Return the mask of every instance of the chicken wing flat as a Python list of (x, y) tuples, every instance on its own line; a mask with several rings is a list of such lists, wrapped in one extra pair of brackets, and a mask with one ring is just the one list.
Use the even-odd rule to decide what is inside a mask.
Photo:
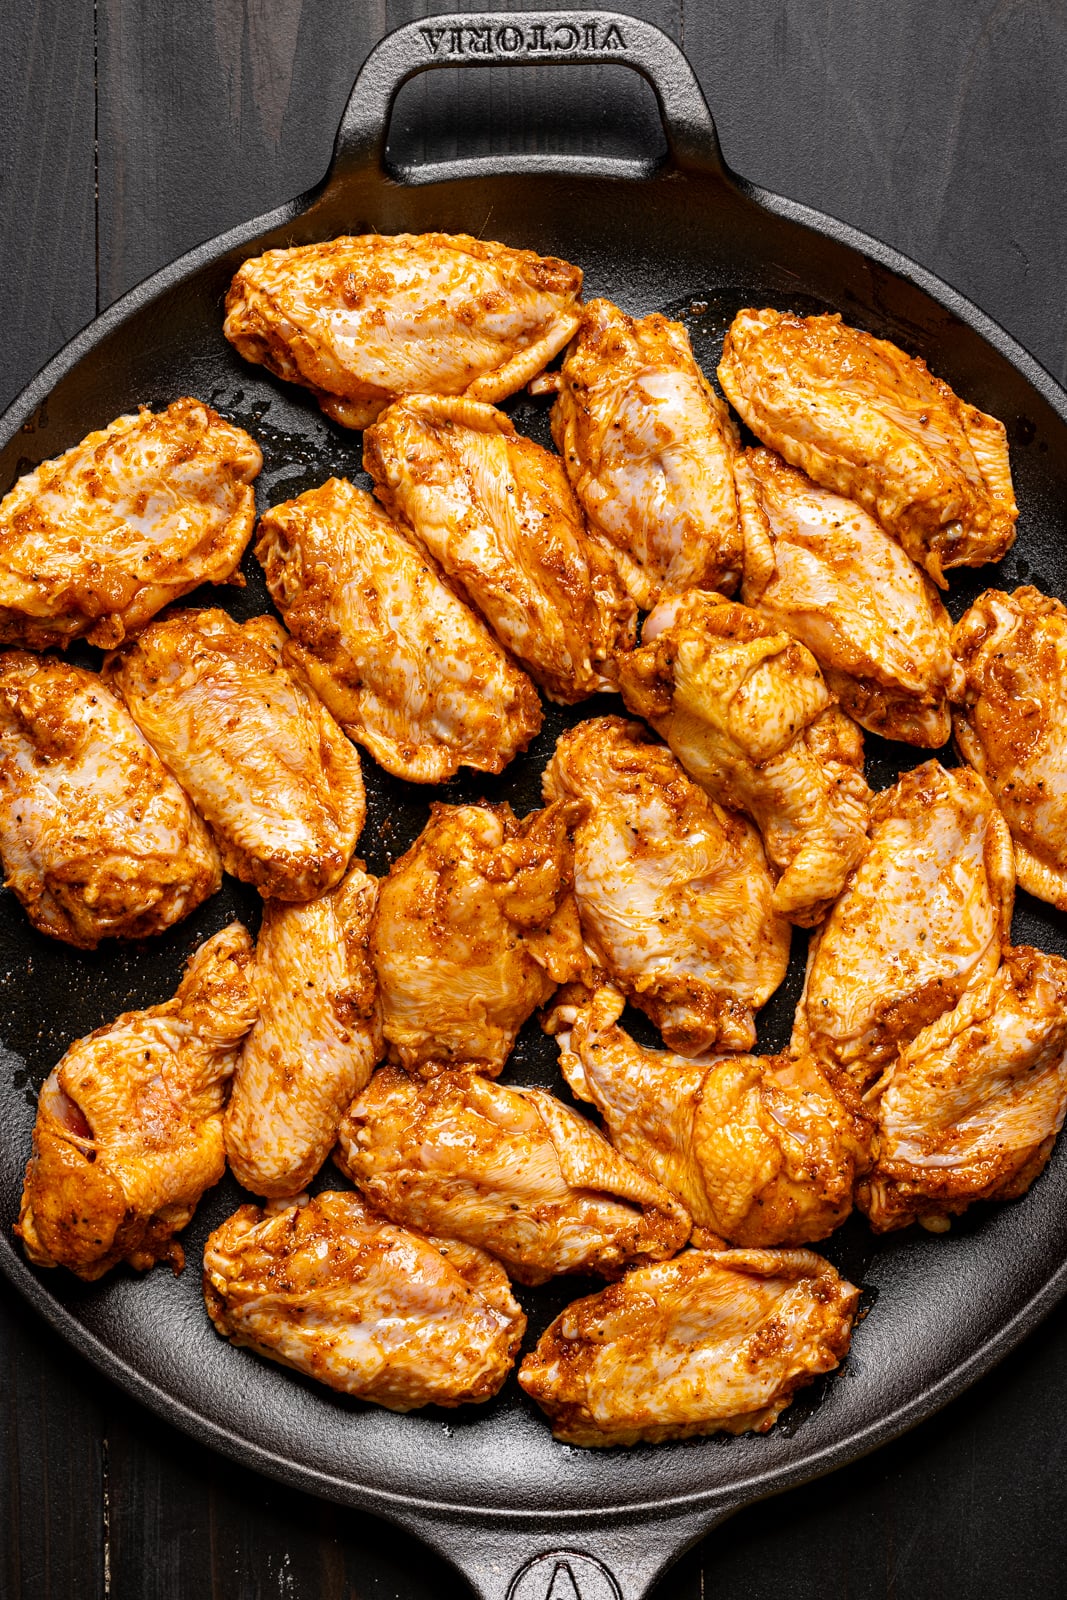
[(397, 1222), (479, 1246), (501, 1260), (514, 1280), (534, 1286), (560, 1273), (593, 1272), (614, 1278), (627, 1266), (671, 1256), (687, 1242), (692, 1222), (682, 1206), (658, 1183), (621, 1156), (588, 1121), (543, 1090), (506, 1087), (469, 1072), (447, 1072), (422, 1083), (396, 1068), (383, 1068), (351, 1108), (341, 1127), (338, 1162), (374, 1207)]
[(934, 760), (903, 774), (898, 783), (873, 799), (871, 847), (809, 948), (808, 972), (794, 1027), (793, 1049), (847, 1072), (860, 1092), (923, 1028), (954, 1006), (966, 988), (994, 975), (1009, 937), (1015, 885), (1013, 853), (1007, 827), (983, 782), (967, 769), (946, 771)]
[(861, 1185), (856, 1199), (877, 1232), (900, 1228), (916, 1220), (936, 1232), (947, 1228), (949, 1215), (962, 1213), (973, 1201), (1015, 1198), (1024, 1193), (1045, 1166), (1067, 1111), (1067, 961), (1025, 946), (1010, 950), (996, 975), (966, 990), (959, 1003), (912, 1040), (870, 1095), (877, 1103), (880, 1151), (875, 1169)]
[(519, 1383), (551, 1419), (554, 1437), (569, 1444), (594, 1447), (666, 1441), (719, 1432), (766, 1432), (789, 1404), (796, 1390), (839, 1365), (848, 1350), (860, 1292), (817, 1254), (803, 1250), (689, 1251), (671, 1261), (638, 1269), (601, 1292), (573, 1303), (555, 1319), (519, 1368)]
[(602, 298), (582, 308), (581, 321), (562, 367), (560, 392), (552, 413), (552, 434), (578, 499), (592, 526), (608, 540), (620, 578), (637, 605), (648, 610), (663, 596), (700, 586), (733, 592), (741, 575), (742, 544), (732, 467), (738, 446), (736, 424), (697, 366), (684, 326), (655, 313), (636, 321)]
[(252, 944), (242, 924), (233, 923), (202, 945), (194, 954), (173, 1001), (125, 1015), (73, 1044), (42, 1086), (17, 1228), (31, 1262), (41, 1267), (64, 1266), (85, 1280), (95, 1280), (123, 1259), (141, 1271), (164, 1259), (180, 1269), (184, 1254), (174, 1235), (188, 1224), (203, 1193), (221, 1179), (225, 1170), (222, 1112), (241, 1041), (255, 1019), (255, 1000), (249, 977)]
[(574, 1093), (600, 1111), (615, 1147), (682, 1200), (698, 1228), (743, 1247), (798, 1245), (825, 1238), (850, 1215), (854, 1179), (870, 1165), (870, 1126), (855, 1104), (846, 1106), (812, 1058), (739, 1056), (694, 1060), (640, 1046), (616, 1025), (624, 1004), (620, 993), (603, 986), (582, 1006), (557, 1006), (549, 1023), (559, 1037), (561, 1070)]
[(105, 663), (105, 677), (119, 692), (139, 728), (188, 794), (212, 830), (227, 872), (257, 887), (262, 896), (304, 901), (332, 888), (344, 874), (364, 823), (365, 802), (359, 755), (297, 668), (283, 665), (284, 629), (272, 618), (263, 615), (241, 625), (220, 609), (176, 611), (153, 623), (135, 642)]
[(1012, 485), (1006, 432), (1002, 422), (965, 403), (919, 359), (911, 357), (894, 345), (843, 323), (839, 314), (807, 317), (748, 308), (738, 313), (727, 333), (718, 374), (724, 393), (759, 439), (822, 486), (861, 503), (942, 588), (946, 569), (998, 561), (1012, 545), (1018, 513)]
[(112, 647), (143, 626), (160, 609), (204, 582), (221, 583), (231, 577), (251, 536), (255, 515), (252, 483), (263, 463), (256, 441), (201, 402), (184, 397), (156, 415), (144, 408), (136, 415), (125, 415), (20, 479), (0, 504), (0, 643), (17, 643), (36, 649), (64, 645), (80, 635), (102, 648)]
[(204, 1258), (204, 1293), (209, 1314), (220, 1335), (344, 1392), (402, 1413), (430, 1403), (450, 1407), (487, 1400), (499, 1390), (514, 1362), (527, 1320), (512, 1296), (503, 1268), (481, 1251), (458, 1241), (431, 1238), (379, 1217), (354, 1193), (333, 1191), (261, 1208), (245, 1204), (208, 1238)]
[(232, 1171), (244, 1188), (268, 1197), (291, 1197), (304, 1189), (321, 1167), (337, 1139), (338, 1126), (348, 1105), (365, 1087), (383, 1050), (375, 977), (369, 956), (369, 927), (377, 896), (377, 882), (356, 864), (337, 888), (303, 905), (267, 901), (256, 949), (255, 984), (260, 1016), (243, 1046), (225, 1118), (226, 1152)]
[(387, 510), (410, 528), (415, 538), (551, 699), (568, 704), (613, 687), (612, 652), (633, 645), (637, 610), (622, 588), (607, 550), (588, 533), (559, 458), (520, 434), (505, 413), (470, 400), (414, 396), (387, 409), (364, 437), (364, 463)]
[(265, 568), (268, 587), (294, 640), (289, 650), (349, 737), (364, 745), (389, 773), (412, 782), (443, 782), (464, 766), (497, 774), (538, 733), (543, 716), (536, 690), (483, 625), (366, 492), (336, 478), (267, 513), (260, 521), (255, 553)]
[(89, 950), (105, 937), (140, 938), (160, 932), (185, 916), (221, 886), (221, 862), (204, 825), (125, 710), (94, 673), (50, 657), (0, 652), (0, 847), (6, 878), (37, 930)]
[(989, 784), (1012, 833), (1019, 885), (1029, 893), (1067, 911), (1067, 606), (1027, 585), (1010, 595), (996, 590), (985, 591), (954, 628), (953, 645), (966, 676), (966, 708), (954, 718), (955, 737), (961, 753)]
[(749, 450), (737, 463), (736, 480), (745, 538), (743, 600), (776, 626), (798, 639), (813, 653), (842, 708), (865, 729), (889, 738), (933, 749), (944, 744), (951, 734), (949, 699), (960, 699), (963, 675), (952, 657), (950, 620), (933, 584), (859, 504), (819, 487), (768, 450)]
[(591, 809), (574, 831), (575, 893), (587, 946), (625, 994), (655, 1022), (671, 1047), (689, 1056), (718, 1044), (729, 1049), (748, 1049), (755, 1041), (754, 1015), (784, 979), (789, 960), (790, 927), (772, 907), (774, 884), (756, 828), (743, 817), (723, 811), (694, 783), (668, 749), (650, 740), (642, 726), (615, 716), (585, 721), (561, 736), (544, 777), (545, 799), (587, 799)]
[(558, 803), (517, 822), (508, 805), (433, 805), (428, 826), (382, 882), (371, 934), (371, 953), (378, 979), (384, 1031), (391, 1060), (410, 1069), (436, 1070), (461, 1063), (496, 1077), (508, 1057), (521, 1024), (560, 984), (580, 975), (586, 964), (572, 891), (572, 854), (567, 832), (582, 807)]
[(800, 926), (811, 926), (823, 916), (867, 847), (869, 792), (863, 775), (863, 738), (855, 724), (836, 707), (814, 657), (803, 645), (746, 606), (705, 591), (690, 591), (685, 597), (666, 600), (646, 619), (642, 647), (617, 659), (619, 686), (628, 709), (652, 723), (690, 774), (720, 805), (749, 814), (759, 827), (770, 863), (781, 872), (772, 900), (773, 908)]
[(271, 251), (245, 262), (234, 277), (226, 301), (225, 335), (245, 358), (311, 390), (325, 414), (348, 428), (365, 428), (392, 399), (415, 391), (498, 401), (516, 392), (564, 347), (577, 325), (582, 272), (567, 262), (462, 234), (429, 233), (420, 235), (366, 235)]

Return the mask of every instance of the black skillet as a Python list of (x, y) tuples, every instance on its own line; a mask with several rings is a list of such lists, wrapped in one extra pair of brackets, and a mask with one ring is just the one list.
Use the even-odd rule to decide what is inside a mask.
[[(895, 252), (843, 225), (743, 182), (724, 168), (711, 118), (686, 58), (661, 31), (634, 18), (601, 11), (438, 16), (393, 32), (366, 60), (341, 123), (331, 169), (321, 188), (190, 253), (125, 296), (54, 359), (0, 421), (0, 489), (124, 410), (193, 393), (250, 428), (265, 448), (260, 506), (283, 500), (337, 471), (358, 477), (359, 439), (325, 423), (309, 399), (240, 361), (220, 336), (222, 296), (238, 263), (268, 247), (368, 231), (466, 230), (567, 257), (585, 268), (587, 292), (605, 294), (635, 313), (661, 308), (686, 321), (705, 371), (713, 372), (725, 324), (743, 304), (833, 310), (925, 357), (962, 395), (1008, 423), (1021, 513), (1018, 546), (999, 567), (955, 579), (950, 603), (955, 615), (981, 587), (1030, 581), (1066, 598), (1067, 397), (1013, 340), (961, 296)], [(0, 1042), (0, 1266), (15, 1286), (82, 1352), (138, 1398), (200, 1439), (283, 1481), (390, 1517), (452, 1558), (485, 1600), (636, 1600), (680, 1551), (740, 1506), (826, 1472), (890, 1439), (950, 1400), (1009, 1350), (1067, 1290), (1067, 1146), (1022, 1202), (976, 1210), (945, 1238), (911, 1232), (877, 1243), (855, 1219), (826, 1245), (826, 1254), (864, 1288), (868, 1310), (843, 1369), (800, 1397), (771, 1434), (593, 1453), (560, 1446), (512, 1381), (490, 1406), (399, 1416), (344, 1400), (216, 1338), (201, 1307), (197, 1268), (204, 1237), (242, 1197), (231, 1179), (207, 1197), (186, 1237), (190, 1265), (183, 1276), (115, 1274), (96, 1287), (28, 1268), (10, 1236), (40, 1081), (70, 1041), (129, 1007), (169, 998), (185, 955), (235, 914), (256, 926), (257, 898), (228, 879), (223, 893), (165, 939), (83, 955), (33, 934), (10, 893), (0, 894), (0, 992), (6, 997)], [(386, 171), (384, 133), (399, 86), (427, 67), (510, 63), (626, 63), (652, 83), (663, 118), (669, 154), (662, 166), (598, 157), (509, 156)], [(360, 853), (381, 873), (422, 827), (428, 793), (387, 779), (366, 759), (370, 814)], [(440, 798), (510, 798), (520, 813), (538, 803), (539, 770), (563, 723), (615, 708), (609, 699), (551, 715), (534, 749), (498, 780), (460, 779), (434, 792)], [(1014, 938), (1067, 955), (1067, 921), (1021, 895)], [(508, 1069), (511, 1079), (559, 1085), (554, 1048), (529, 1026)], [(800, 940), (789, 978), (760, 1021), (763, 1047), (784, 1043), (799, 986)], [(524, 1296), (534, 1339), (561, 1305), (594, 1285), (566, 1279)], [(870, 781), (885, 785), (916, 753), (868, 739)], [(248, 588), (221, 592), (240, 616), (268, 608), (260, 575), (247, 560)], [(509, 406), (521, 428), (547, 443), (546, 404), (519, 399)]]

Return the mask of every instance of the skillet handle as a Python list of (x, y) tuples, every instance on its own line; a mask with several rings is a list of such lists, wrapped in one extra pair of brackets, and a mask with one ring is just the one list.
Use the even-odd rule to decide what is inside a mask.
[[(692, 68), (680, 48), (662, 30), (638, 18), (611, 11), (564, 10), (441, 14), (402, 26), (385, 37), (369, 54), (356, 80), (338, 130), (328, 184), (358, 172), (383, 170), (387, 129), (396, 96), (403, 84), (425, 71), (445, 67), (478, 67), (510, 65), (624, 64), (641, 74), (655, 91), (673, 164), (720, 172), (724, 170), (714, 123)], [(517, 153), (422, 166), (399, 175), (413, 183), (440, 179), (500, 171), (568, 171), (613, 177), (648, 176), (654, 164), (620, 158)]]

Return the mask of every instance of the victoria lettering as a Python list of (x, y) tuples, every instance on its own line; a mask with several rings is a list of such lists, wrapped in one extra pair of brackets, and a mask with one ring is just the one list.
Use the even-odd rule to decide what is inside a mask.
[(444, 27), (425, 26), (418, 30), (431, 56), (479, 56), (591, 52), (598, 53), (627, 49), (626, 41), (618, 25), (613, 22), (606, 27), (594, 20), (582, 22), (547, 21), (507, 24), (494, 29), (491, 25), (459, 25)]

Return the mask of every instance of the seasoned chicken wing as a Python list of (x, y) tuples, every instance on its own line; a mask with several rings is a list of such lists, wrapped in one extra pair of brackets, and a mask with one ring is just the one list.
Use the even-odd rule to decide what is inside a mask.
[(896, 346), (843, 323), (839, 314), (807, 317), (748, 308), (738, 313), (727, 333), (718, 374), (724, 393), (759, 439), (822, 486), (855, 500), (871, 513), (940, 587), (945, 587), (944, 570), (999, 560), (1012, 545), (1018, 513), (1012, 486), (1006, 432), (1002, 422), (963, 402), (917, 358), (910, 357)]
[(608, 716), (581, 723), (561, 736), (544, 777), (545, 799), (587, 799), (591, 811), (575, 829), (575, 893), (587, 946), (628, 997), (651, 1017), (672, 1047), (689, 1056), (717, 1044), (730, 1049), (749, 1049), (755, 1040), (754, 1014), (783, 980), (789, 961), (790, 927), (772, 907), (774, 886), (757, 830), (744, 818), (724, 811), (695, 784), (668, 750), (650, 740), (641, 725)]
[(955, 1005), (965, 988), (993, 976), (1010, 934), (1015, 878), (1011, 842), (1006, 825), (983, 782), (965, 768), (946, 772), (935, 760), (904, 773), (896, 785), (873, 798), (870, 850), (810, 945), (805, 989), (797, 1013), (792, 1049), (847, 1072), (861, 1091), (921, 1029)]
[(849, 1216), (855, 1177), (870, 1165), (870, 1127), (856, 1104), (845, 1105), (812, 1058), (740, 1056), (693, 1060), (640, 1046), (616, 1025), (624, 1004), (619, 992), (604, 986), (583, 1006), (559, 1005), (549, 1024), (559, 1036), (561, 1069), (575, 1095), (597, 1106), (616, 1148), (682, 1200), (698, 1228), (745, 1247), (801, 1244), (825, 1238)]
[(488, 1399), (498, 1391), (514, 1361), (526, 1324), (501, 1266), (482, 1251), (458, 1241), (433, 1238), (380, 1218), (354, 1193), (332, 1191), (266, 1206), (243, 1205), (208, 1238), (204, 1256), (204, 1291), (208, 1312), (219, 1333), (235, 1344), (296, 1369), (333, 1388), (400, 1412), (431, 1404), (450, 1407)]
[(1029, 893), (1067, 911), (1067, 606), (1027, 585), (1009, 595), (996, 589), (984, 592), (954, 629), (953, 645), (966, 676), (966, 709), (954, 719), (955, 737), (962, 755), (987, 781), (1012, 833), (1019, 885)]
[(387, 409), (364, 437), (364, 463), (387, 510), (411, 528), (413, 535), (551, 699), (568, 704), (614, 686), (612, 654), (633, 644), (636, 610), (622, 588), (605, 548), (588, 534), (559, 458), (520, 434), (505, 413), (470, 400), (414, 396)]
[(255, 517), (252, 483), (263, 463), (256, 441), (201, 402), (184, 397), (156, 415), (144, 408), (136, 415), (125, 415), (20, 479), (0, 504), (0, 643), (19, 643), (38, 650), (83, 636), (102, 648), (113, 646), (143, 626), (158, 610), (205, 582), (222, 583), (232, 576), (251, 534)]
[(822, 918), (867, 846), (869, 792), (863, 776), (863, 739), (857, 727), (836, 707), (813, 655), (802, 645), (749, 608), (705, 591), (662, 602), (645, 622), (642, 647), (617, 659), (618, 680), (627, 707), (653, 723), (687, 770), (721, 805), (748, 813), (760, 829), (769, 860), (781, 873), (772, 901), (774, 909), (804, 927)]
[(582, 806), (556, 803), (517, 822), (509, 805), (433, 805), (428, 826), (382, 882), (371, 934), (371, 952), (378, 979), (384, 1031), (391, 1060), (411, 1069), (464, 1064), (495, 1077), (499, 1073), (526, 1018), (551, 995), (556, 985), (580, 975), (586, 964), (572, 891), (572, 855), (567, 832)]
[(672, 1255), (687, 1242), (692, 1223), (681, 1205), (658, 1183), (617, 1153), (588, 1121), (543, 1090), (509, 1088), (468, 1072), (447, 1072), (422, 1083), (396, 1068), (383, 1068), (351, 1108), (341, 1125), (338, 1163), (374, 1206), (397, 1222), (467, 1241), (494, 1254), (518, 1282), (537, 1285), (560, 1273), (595, 1272), (614, 1277), (626, 1266)]
[(516, 392), (562, 349), (577, 325), (582, 272), (565, 261), (461, 234), (365, 235), (270, 251), (244, 262), (234, 278), (226, 300), (225, 335), (244, 357), (312, 391), (326, 415), (349, 428), (365, 428), (393, 398), (416, 391), (498, 401)]
[(820, 664), (828, 685), (846, 712), (864, 728), (888, 738), (931, 748), (943, 745), (952, 733), (948, 700), (961, 698), (963, 677), (951, 654), (951, 622), (933, 584), (859, 504), (819, 487), (768, 450), (749, 450), (737, 464), (736, 480), (745, 538), (743, 601), (807, 646)]
[(93, 948), (104, 937), (140, 938), (160, 932), (189, 913), (221, 885), (221, 862), (204, 825), (127, 713), (96, 674), (49, 657), (0, 652), (0, 852), (8, 886), (17, 894), (35, 928), (82, 948)]
[(220, 609), (176, 611), (152, 624), (135, 642), (105, 663), (105, 677), (120, 693), (139, 728), (188, 793), (213, 832), (226, 870), (257, 887), (263, 896), (304, 901), (333, 887), (344, 873), (363, 826), (366, 804), (358, 754), (296, 667), (283, 665), (284, 631), (275, 619), (263, 615), (241, 625)]
[(536, 691), (481, 622), (441, 579), (435, 568), (394, 525), (368, 493), (336, 478), (267, 513), (260, 521), (256, 549), (272, 595), (294, 640), (288, 649), (347, 734), (365, 746), (388, 772), (413, 782), (443, 782), (464, 766), (497, 774), (538, 733), (543, 716)]
[(17, 1231), (32, 1262), (42, 1267), (65, 1266), (85, 1280), (95, 1280), (123, 1259), (140, 1271), (167, 1259), (179, 1270), (185, 1258), (174, 1235), (188, 1224), (202, 1194), (222, 1178), (225, 1168), (222, 1113), (240, 1042), (255, 1019), (255, 1000), (249, 977), (252, 944), (243, 925), (234, 922), (196, 950), (173, 1001), (142, 1011), (128, 1013), (73, 1044), (42, 1086)]
[(789, 1404), (796, 1390), (836, 1367), (847, 1353), (860, 1292), (821, 1257), (806, 1250), (689, 1251), (671, 1261), (638, 1269), (601, 1292), (573, 1303), (555, 1319), (519, 1368), (519, 1382), (551, 1419), (554, 1436), (565, 1443), (592, 1447), (666, 1441), (714, 1433), (766, 1432)]
[(738, 446), (736, 424), (697, 366), (684, 326), (655, 313), (635, 321), (604, 298), (583, 307), (578, 330), (561, 369), (559, 395), (552, 412), (552, 433), (573, 488), (592, 526), (609, 542), (617, 570), (631, 597), (645, 610), (661, 597), (701, 586), (733, 592), (741, 576), (742, 542), (732, 469)]
[(1024, 1193), (1045, 1166), (1067, 1110), (1067, 961), (1024, 946), (1009, 951), (997, 974), (966, 990), (957, 1005), (915, 1036), (868, 1097), (877, 1103), (880, 1149), (876, 1167), (860, 1187), (856, 1199), (877, 1232), (900, 1228), (915, 1220), (936, 1232), (947, 1228), (949, 1215), (962, 1213), (973, 1201), (1014, 1198)]

